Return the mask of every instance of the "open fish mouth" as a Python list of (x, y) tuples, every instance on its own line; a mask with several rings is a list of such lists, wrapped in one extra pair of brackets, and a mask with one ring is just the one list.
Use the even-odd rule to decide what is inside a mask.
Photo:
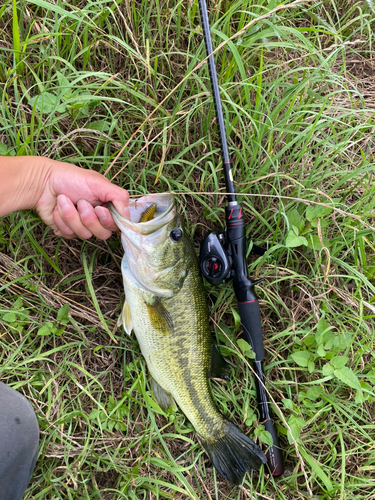
[[(108, 207), (121, 231), (122, 227), (140, 234), (149, 234), (168, 224), (172, 221), (176, 214), (175, 203), (173, 197), (168, 194), (157, 194), (153, 195), (147, 195), (140, 198), (129, 201), (129, 207), (130, 219), (120, 215), (111, 203)], [(142, 216), (154, 205), (156, 206), (153, 216), (148, 220), (142, 220)]]
[(170, 239), (171, 226), (179, 223), (179, 217), (177, 213), (174, 198), (168, 194), (156, 194), (142, 197), (136, 200), (131, 200), (129, 204), (130, 219), (120, 214), (110, 202), (108, 208), (121, 232), (121, 238), (128, 265), (135, 279), (147, 289), (161, 296), (169, 296), (174, 293), (175, 288), (165, 277), (172, 268), (175, 263), (166, 262), (160, 255)]
[[(129, 207), (130, 219), (118, 213), (112, 203), (108, 203), (108, 207), (117, 225), (121, 232), (121, 238), (125, 252), (129, 254), (131, 247), (137, 247), (139, 252), (144, 244), (157, 246), (162, 243), (166, 236), (167, 229), (170, 223), (175, 219), (177, 215), (174, 198), (168, 194), (155, 194), (144, 196), (138, 199), (129, 200)], [(153, 216), (148, 220), (143, 221), (145, 214), (155, 205)]]

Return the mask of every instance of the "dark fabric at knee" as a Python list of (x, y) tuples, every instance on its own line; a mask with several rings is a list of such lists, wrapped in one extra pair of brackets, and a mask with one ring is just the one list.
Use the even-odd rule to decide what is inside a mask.
[(39, 429), (34, 411), (31, 405), (24, 396), (0, 382), (0, 500), (21, 500), (27, 487), (34, 469), (38, 451), (39, 433)]

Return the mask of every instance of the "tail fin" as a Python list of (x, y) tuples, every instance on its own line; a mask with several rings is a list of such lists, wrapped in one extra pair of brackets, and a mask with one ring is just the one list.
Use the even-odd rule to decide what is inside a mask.
[(202, 444), (208, 453), (213, 464), (220, 474), (231, 483), (236, 484), (241, 484), (246, 471), (257, 470), (266, 462), (266, 457), (260, 448), (249, 438), (239, 430), (236, 426), (229, 422), (225, 422), (220, 437), (216, 436), (207, 440), (202, 440)]

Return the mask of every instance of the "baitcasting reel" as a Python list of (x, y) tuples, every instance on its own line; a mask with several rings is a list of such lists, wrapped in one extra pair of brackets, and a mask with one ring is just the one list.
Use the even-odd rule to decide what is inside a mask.
[(201, 244), (200, 255), (200, 265), (203, 276), (211, 285), (216, 286), (230, 279), (233, 275), (232, 263), (233, 263), (227, 243), (226, 232), (223, 230), (214, 230), (206, 235)]
[[(218, 229), (206, 234), (201, 244), (200, 253), (200, 266), (203, 276), (211, 285), (215, 286), (224, 283), (234, 277), (233, 261), (231, 253), (231, 248), (227, 240), (227, 233), (222, 229)], [(253, 245), (250, 254), (263, 255), (268, 250), (257, 245)]]

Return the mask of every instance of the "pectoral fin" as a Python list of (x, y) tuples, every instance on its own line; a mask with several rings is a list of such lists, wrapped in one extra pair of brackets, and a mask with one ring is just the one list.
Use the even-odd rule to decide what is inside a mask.
[(133, 329), (133, 324), (129, 305), (126, 300), (125, 301), (122, 312), (118, 320), (117, 325), (119, 326), (123, 325), (125, 332), (129, 335), (130, 335)]
[(211, 367), (207, 377), (212, 378), (229, 379), (230, 368), (224, 357), (222, 355), (216, 343), (212, 341), (211, 350)]
[(162, 410), (166, 411), (175, 407), (176, 407), (176, 404), (171, 394), (166, 391), (152, 378), (151, 381), (151, 387), (155, 398), (159, 405)]
[(172, 333), (174, 326), (173, 321), (169, 313), (161, 302), (158, 297), (154, 297), (151, 303), (146, 303), (148, 313), (150, 321), (153, 327), (158, 331), (163, 334), (167, 335)]

